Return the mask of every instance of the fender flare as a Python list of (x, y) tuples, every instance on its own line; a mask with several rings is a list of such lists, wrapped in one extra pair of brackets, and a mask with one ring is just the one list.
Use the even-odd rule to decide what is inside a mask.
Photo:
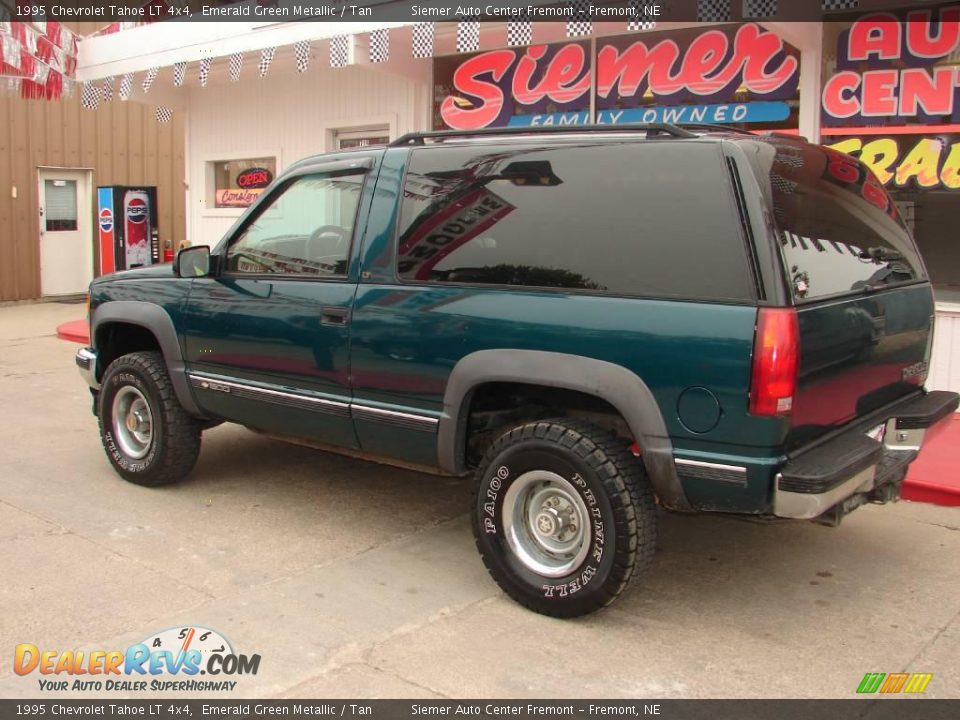
[[(189, 386), (183, 354), (172, 319), (163, 307), (153, 303), (142, 301), (115, 300), (105, 302), (95, 308), (91, 318), (90, 342), (94, 350), (99, 326), (112, 322), (119, 322), (140, 326), (152, 333), (158, 341), (176, 397), (188, 414), (201, 418), (206, 417), (196, 403)], [(100, 380), (106, 368), (97, 367), (97, 379)]]
[(465, 472), (464, 450), (468, 407), (474, 388), (486, 382), (514, 382), (579, 391), (605, 400), (621, 414), (643, 451), (643, 459), (653, 487), (663, 505), (674, 510), (689, 510), (690, 506), (683, 491), (674, 461), (672, 444), (657, 402), (651, 391), (641, 378), (621, 366), (601, 360), (570, 354), (529, 350), (495, 349), (474, 352), (461, 359), (451, 371), (443, 399), (443, 409), (438, 428), (438, 463), (442, 469), (457, 474)]

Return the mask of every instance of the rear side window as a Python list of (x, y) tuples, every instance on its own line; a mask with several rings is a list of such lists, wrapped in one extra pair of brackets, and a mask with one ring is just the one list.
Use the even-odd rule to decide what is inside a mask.
[(773, 140), (768, 148), (769, 178), (771, 201), (790, 286), (797, 302), (847, 293), (857, 293), (925, 278), (924, 270), (915, 245), (900, 217), (895, 204), (874, 175), (863, 165), (848, 155), (819, 146)]
[(553, 146), (518, 144), (466, 147), (430, 147), (413, 151), (408, 170), (398, 234), (398, 272), (402, 281), (555, 288), (613, 294), (702, 299), (743, 300), (752, 298), (753, 288), (735, 206), (719, 148), (714, 144), (662, 141), (612, 142), (607, 141)]

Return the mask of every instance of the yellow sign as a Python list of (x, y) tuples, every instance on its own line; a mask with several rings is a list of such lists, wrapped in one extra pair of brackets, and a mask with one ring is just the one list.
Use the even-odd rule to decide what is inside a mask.
[(960, 190), (960, 136), (946, 136), (920, 137), (908, 135), (901, 137), (852, 137), (833, 143), (830, 147), (858, 158), (874, 172), (885, 186), (892, 186), (899, 189), (912, 186), (922, 189)]

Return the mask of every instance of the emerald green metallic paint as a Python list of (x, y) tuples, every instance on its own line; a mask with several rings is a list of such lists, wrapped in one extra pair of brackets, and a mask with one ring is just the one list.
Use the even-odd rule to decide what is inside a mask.
[[(437, 435), (429, 424), (403, 423), (405, 415), (435, 420), (443, 416), (443, 394), (459, 360), (479, 350), (538, 350), (597, 359), (624, 367), (647, 384), (659, 407), (677, 458), (746, 468), (739, 483), (680, 476), (684, 493), (694, 509), (750, 513), (770, 512), (774, 471), (785, 461), (786, 450), (905, 390), (896, 376), (902, 367), (923, 359), (930, 332), (931, 294), (927, 284), (823, 303), (799, 309), (803, 353), (796, 419), (753, 417), (747, 412), (757, 304), (726, 304), (607, 296), (576, 291), (433, 285), (400, 283), (395, 272), (395, 234), (408, 149), (365, 150), (372, 165), (364, 191), (345, 279), (221, 275), (199, 279), (177, 279), (168, 265), (123, 272), (93, 282), (92, 304), (131, 299), (159, 303), (174, 323), (188, 373), (225, 378), (277, 394), (277, 403), (222, 389), (193, 390), (198, 404), (207, 413), (256, 428), (304, 437), (433, 467), (438, 463)], [(318, 412), (284, 403), (284, 392), (381, 411), (356, 415)], [(841, 394), (828, 415), (818, 416), (824, 386)], [(323, 320), (326, 307), (344, 310), (345, 322), (333, 325)], [(883, 378), (879, 384), (856, 385), (864, 374)], [(695, 417), (702, 410), (710, 412), (710, 422), (702, 425)], [(298, 163), (296, 172), (310, 172), (316, 162)], [(283, 178), (258, 203), (266, 203), (282, 184)], [(594, 380), (584, 377), (584, 391), (589, 392)], [(223, 252), (230, 235), (215, 250)]]

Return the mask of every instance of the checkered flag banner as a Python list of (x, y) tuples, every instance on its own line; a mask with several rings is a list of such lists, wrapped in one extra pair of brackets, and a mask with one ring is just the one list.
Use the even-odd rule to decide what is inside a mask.
[(592, 22), (589, 15), (590, 4), (590, 0), (572, 0), (568, 6), (571, 11), (570, 19), (568, 19), (566, 27), (566, 37), (576, 37), (589, 35), (593, 32)]
[[(650, 0), (631, 0), (630, 7), (633, 13), (632, 17), (627, 24), (628, 31), (647, 30), (651, 30), (656, 28), (656, 20), (650, 19), (656, 16), (646, 14), (645, 9), (652, 6)], [(664, 9), (664, 3), (660, 3), (660, 12), (662, 13)]]
[(532, 44), (532, 23), (528, 20), (523, 19), (521, 20), (514, 20), (508, 21), (507, 32), (507, 40), (508, 46), (524, 46)]
[(111, 77), (105, 78), (102, 84), (101, 91), (101, 98), (103, 102), (112, 102), (115, 79), (112, 75)]
[(143, 92), (146, 94), (150, 89), (157, 76), (158, 72), (158, 68), (154, 67), (149, 69), (144, 79), (142, 84)]
[(127, 73), (122, 77), (120, 82), (118, 96), (121, 101), (125, 101), (129, 100), (132, 91), (133, 79), (133, 73)]
[(259, 75), (262, 78), (266, 76), (276, 51), (276, 47), (262, 48), (258, 67)]
[(158, 106), (156, 110), (156, 121), (160, 123), (167, 123), (171, 122), (173, 116), (173, 112), (169, 107), (163, 106)]
[(730, 20), (730, 0), (698, 0), (697, 11), (697, 18), (698, 22), (725, 22)]
[(179, 62), (174, 64), (173, 69), (173, 84), (175, 87), (179, 87), (183, 85), (185, 78), (186, 62)]
[(856, 9), (859, 5), (859, 0), (821, 0), (821, 7), (824, 12), (833, 12)]
[(229, 57), (228, 66), (230, 80), (233, 82), (239, 81), (243, 62), (243, 57), (242, 53), (234, 53)]
[(372, 31), (370, 35), (369, 54), (369, 59), (371, 63), (381, 63), (386, 62), (389, 58), (389, 29), (383, 28)]
[(295, 42), (294, 50), (297, 73), (303, 73), (308, 69), (310, 60), (310, 42), (306, 40)]
[(774, 17), (778, 11), (778, 0), (744, 0), (743, 7), (743, 18), (758, 19)]
[(211, 61), (208, 57), (200, 61), (199, 66), (199, 83), (201, 87), (206, 87), (209, 77)]
[(92, 82), (84, 82), (82, 86), (81, 95), (81, 106), (85, 109), (96, 109), (99, 104), (99, 92)]
[(338, 35), (330, 38), (329, 61), (331, 67), (337, 68), (344, 67), (348, 64), (349, 54), (349, 35)]
[(431, 58), (434, 52), (434, 35), (435, 31), (433, 22), (415, 23), (412, 32), (412, 53), (413, 57), (418, 59)]
[(456, 41), (457, 53), (473, 52), (479, 49), (480, 39), (480, 22), (475, 20), (462, 20), (458, 23), (457, 30), (457, 43)]

